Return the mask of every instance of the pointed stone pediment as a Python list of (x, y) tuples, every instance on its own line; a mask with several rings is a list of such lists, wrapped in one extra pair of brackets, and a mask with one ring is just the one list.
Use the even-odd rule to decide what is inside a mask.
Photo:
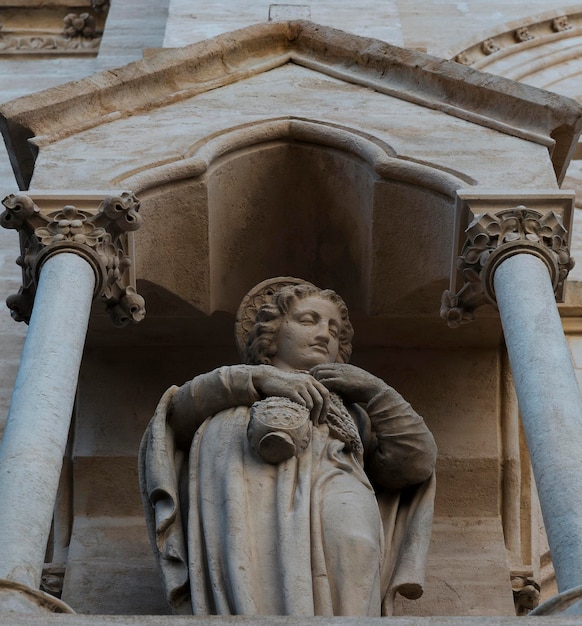
[(547, 146), (551, 153), (556, 177), (561, 180), (572, 152), (573, 140), (580, 131), (580, 108), (575, 102), (523, 85), (478, 72), (459, 64), (307, 22), (297, 21), (259, 24), (180, 49), (164, 50), (121, 68), (106, 71), (85, 79), (12, 101), (0, 107), (3, 130), (21, 185), (27, 186), (31, 178), (37, 147), (30, 147), (26, 140), (36, 137), (32, 143), (44, 146), (121, 118), (137, 116), (258, 76), (288, 64), (299, 66), (321, 75), (353, 85), (512, 136)]
[(451, 273), (457, 189), (540, 192), (556, 190), (580, 133), (582, 110), (577, 102), (454, 63), (303, 21), (259, 24), (183, 48), (153, 52), (137, 62), (1, 105), (3, 130), (21, 186), (39, 192), (104, 189), (128, 190), (140, 197), (144, 224), (136, 238), (138, 290), (162, 317), (179, 310), (185, 315), (233, 312), (249, 287), (272, 275), (294, 275), (335, 288), (362, 315), (408, 321), (420, 318), (445, 328), (437, 313)]

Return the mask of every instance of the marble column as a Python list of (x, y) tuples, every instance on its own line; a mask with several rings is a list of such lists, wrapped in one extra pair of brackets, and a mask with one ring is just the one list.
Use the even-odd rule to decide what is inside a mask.
[(535, 255), (522, 253), (504, 260), (496, 270), (494, 276), (495, 291), (527, 441), (551, 551), (559, 590), (563, 591), (582, 584), (582, 499), (579, 494), (582, 483), (582, 401), (556, 304), (548, 270), (544, 262)]
[(23, 288), (7, 301), (15, 318), (30, 321), (0, 453), (0, 610), (71, 612), (65, 604), (39, 591), (45, 552), (50, 530), (73, 408), (79, 371), (92, 303), (95, 298), (104, 298), (118, 324), (143, 317), (143, 302), (131, 287), (119, 281), (131, 261), (127, 253), (127, 232), (138, 227), (137, 201), (131, 196), (106, 198), (95, 210), (81, 210), (71, 205), (54, 211), (43, 212), (29, 196), (11, 196), (3, 200), (6, 210), (1, 217), (2, 226), (20, 230), (23, 255), (19, 262), (23, 269)]
[[(468, 280), (458, 293), (445, 292), (441, 315), (454, 327), (472, 318), (474, 308), (485, 302), (495, 303), (499, 310), (524, 429), (526, 436), (560, 594), (572, 595), (571, 590), (582, 589), (582, 500), (579, 496), (582, 477), (582, 401), (556, 303), (555, 293), (561, 286), (573, 264), (567, 248), (567, 233), (558, 214), (552, 211), (542, 213), (520, 206), (503, 211), (477, 215), (467, 229), (467, 238), (457, 265)], [(582, 614), (582, 610), (571, 609), (569, 614)]]

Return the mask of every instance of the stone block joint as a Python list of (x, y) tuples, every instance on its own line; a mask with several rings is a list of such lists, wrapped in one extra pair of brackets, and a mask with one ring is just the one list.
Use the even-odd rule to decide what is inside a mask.
[(561, 288), (574, 263), (567, 245), (568, 233), (559, 214), (553, 211), (542, 213), (520, 205), (493, 213), (476, 214), (466, 230), (466, 237), (461, 253), (456, 260), (456, 268), (462, 275), (464, 281), (458, 291), (448, 290), (443, 293), (440, 312), (441, 317), (446, 320), (449, 327), (456, 328), (473, 320), (475, 310), (485, 304), (496, 304), (493, 278), (495, 271), (504, 260), (519, 253), (533, 254), (544, 262), (548, 270), (555, 294)]
[(129, 235), (141, 226), (140, 203), (133, 194), (125, 192), (118, 196), (107, 196), (93, 209), (66, 205), (56, 210), (42, 210), (30, 196), (10, 194), (2, 202), (6, 210), (0, 215), (0, 226), (19, 231), (21, 253), (16, 262), (22, 269), (23, 283), (17, 294), (7, 297), (7, 304), (14, 320), (29, 322), (41, 269), (47, 259), (62, 252), (72, 252), (84, 258), (92, 267), (96, 278), (94, 297), (104, 302), (115, 326), (124, 326), (131, 321), (136, 323), (142, 320), (145, 314), (145, 301), (137, 293), (129, 272), (132, 262)]

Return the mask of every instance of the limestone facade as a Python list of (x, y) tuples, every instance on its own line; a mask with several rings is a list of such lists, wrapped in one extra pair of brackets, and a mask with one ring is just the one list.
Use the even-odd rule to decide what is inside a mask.
[[(20, 187), (35, 198), (82, 198), (92, 193), (133, 192), (140, 198), (143, 227), (136, 233), (134, 266), (138, 290), (146, 299), (147, 315), (141, 325), (117, 331), (96, 304), (91, 317), (45, 572), (45, 589), (63, 579), (62, 599), (81, 614), (167, 614), (146, 533), (137, 485), (137, 445), (163, 388), (237, 359), (231, 328), (239, 301), (251, 285), (273, 275), (295, 274), (336, 289), (349, 303), (356, 330), (353, 361), (393, 384), (425, 417), (439, 444), (439, 487), (425, 596), (417, 602), (402, 601), (397, 608), (402, 615), (514, 615), (514, 589), (523, 609), (541, 584), (542, 600), (556, 592), (545, 538), (497, 312), (490, 304), (476, 311), (476, 321), (452, 331), (438, 315), (442, 292), (455, 282), (453, 266), (467, 221), (459, 197), (486, 198), (486, 208), (509, 209), (528, 201), (560, 212), (574, 258), (581, 247), (577, 232), (578, 207), (569, 191), (578, 187), (580, 111), (574, 102), (527, 87), (528, 83), (579, 99), (574, 79), (581, 57), (582, 9), (548, 10), (546, 1), (476, 3), (395, 1), (354, 3), (321, 1), (303, 5), (270, 7), (272, 16), (309, 17), (316, 23), (269, 23), (269, 3), (168, 1), (139, 3), (113, 0), (104, 18), (97, 56), (50, 52), (0, 57), (4, 104), (0, 107)], [(0, 430), (7, 413), (26, 329), (6, 314), (1, 319)], [(562, 319), (580, 377), (580, 271), (574, 268), (560, 293)], [(17, 236), (2, 229), (0, 236), (2, 298), (17, 292), (20, 283)], [(18, 192), (6, 153), (2, 152), (0, 174), (5, 194)], [(471, 71), (473, 67), (511, 80)]]

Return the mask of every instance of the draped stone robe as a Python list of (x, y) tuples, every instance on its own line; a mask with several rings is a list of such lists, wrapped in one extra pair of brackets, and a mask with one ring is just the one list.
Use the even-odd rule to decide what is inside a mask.
[[(365, 410), (354, 404), (348, 410), (357, 425), (364, 448), (364, 455), (346, 451), (344, 443), (331, 435), (327, 424), (313, 425), (311, 443), (299, 458), (292, 458), (276, 466), (266, 463), (251, 450), (246, 434), (251, 404), (260, 398), (252, 384), (250, 366), (224, 367), (199, 377), (179, 388), (171, 387), (162, 398), (144, 436), (140, 452), (140, 475), (148, 525), (168, 600), (176, 613), (235, 615), (389, 615), (396, 591), (412, 599), (421, 595), (433, 511), (435, 443), (424, 422), (390, 386), (370, 401)], [(171, 429), (172, 415), (191, 425), (192, 437)], [(215, 413), (213, 406), (230, 406)]]

